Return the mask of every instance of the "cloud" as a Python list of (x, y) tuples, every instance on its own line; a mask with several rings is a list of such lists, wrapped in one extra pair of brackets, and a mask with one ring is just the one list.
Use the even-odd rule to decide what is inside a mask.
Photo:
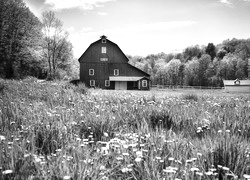
[(46, 0), (45, 3), (46, 4), (52, 6), (53, 9), (58, 10), (67, 9), (78, 8), (86, 10), (90, 10), (94, 8), (95, 7), (99, 7), (103, 5), (101, 4), (112, 1), (117, 1), (115, 0)]
[(108, 14), (104, 12), (98, 12), (98, 14), (102, 16), (106, 16)]
[(231, 0), (219, 0), (219, 2), (227, 6), (232, 7), (233, 3), (232, 4)]
[[(116, 43), (121, 47), (125, 54), (127, 53), (135, 55), (136, 54), (145, 55), (151, 53), (156, 53), (175, 49), (179, 48), (180, 44), (180, 39), (183, 43), (183, 40), (186, 35), (185, 28), (196, 24), (198, 22), (192, 21), (161, 21), (157, 22), (149, 23), (134, 24), (105, 29), (94, 29), (90, 27), (85, 27), (79, 32), (71, 33), (69, 38), (72, 43), (74, 47), (74, 53), (75, 57), (80, 57), (80, 56), (92, 42), (94, 42), (99, 39), (100, 36), (104, 34), (112, 41)], [(183, 48), (189, 45), (191, 37), (190, 37), (187, 42), (182, 44)], [(177, 33), (177, 31), (184, 32), (181, 34)], [(151, 45), (148, 44), (149, 41)]]
[(88, 32), (90, 32), (94, 29), (91, 27), (86, 27), (82, 28), (81, 32), (83, 33)]

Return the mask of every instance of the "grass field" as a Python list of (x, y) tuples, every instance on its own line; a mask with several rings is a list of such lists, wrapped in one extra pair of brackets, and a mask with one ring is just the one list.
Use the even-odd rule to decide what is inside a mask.
[(60, 82), (43, 82), (37, 83), (33, 78), (22, 81), (10, 81), (0, 80), (0, 179), (57, 180), (67, 179), (82, 180), (95, 180), (132, 179), (136, 180), (181, 179), (250, 179), (250, 94), (233, 94), (225, 93), (221, 90), (177, 90), (155, 91), (121, 91), (89, 90), (82, 86), (76, 87)]

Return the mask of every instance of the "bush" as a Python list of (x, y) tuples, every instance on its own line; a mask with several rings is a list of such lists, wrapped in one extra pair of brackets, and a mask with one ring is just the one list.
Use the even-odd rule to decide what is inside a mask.
[(198, 96), (195, 94), (185, 94), (181, 97), (185, 100), (193, 101), (192, 100), (194, 101), (198, 101)]

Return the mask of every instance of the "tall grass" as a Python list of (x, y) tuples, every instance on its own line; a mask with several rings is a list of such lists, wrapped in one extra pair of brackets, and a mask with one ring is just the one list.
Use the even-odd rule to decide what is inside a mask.
[(156, 179), (237, 179), (242, 179), (250, 173), (249, 127), (250, 109), (250, 96), (240, 96), (190, 95), (186, 94), (175, 96), (148, 92), (89, 90), (82, 85), (76, 87), (62, 82), (37, 82), (35, 78), (22, 81), (10, 81), (0, 80), (0, 179), (80, 179)]

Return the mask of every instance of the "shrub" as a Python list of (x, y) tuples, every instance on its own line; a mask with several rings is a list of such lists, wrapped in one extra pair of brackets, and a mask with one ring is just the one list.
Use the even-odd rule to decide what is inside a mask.
[(181, 97), (185, 100), (189, 100), (189, 101), (193, 100), (194, 101), (198, 101), (198, 96), (195, 94), (185, 94)]

